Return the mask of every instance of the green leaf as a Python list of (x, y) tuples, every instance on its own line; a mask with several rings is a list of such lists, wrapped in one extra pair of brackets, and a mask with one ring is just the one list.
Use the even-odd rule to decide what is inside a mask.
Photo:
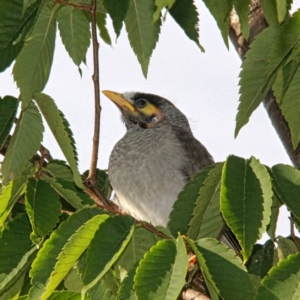
[(128, 272), (136, 262), (138, 262), (143, 256), (151, 247), (157, 243), (158, 237), (153, 233), (146, 229), (142, 227), (136, 228), (130, 241), (123, 252), (120, 257), (116, 262), (115, 265), (127, 271)]
[(81, 190), (72, 182), (58, 178), (57, 179), (53, 178), (50, 177), (46, 175), (43, 175), (40, 177), (50, 183), (51, 186), (55, 189), (58, 194), (68, 202), (76, 209), (80, 209), (85, 204), (90, 204), (90, 205), (94, 204), (93, 200), (91, 200), (89, 196)]
[(247, 261), (251, 253), (253, 245), (262, 235), (269, 223), (270, 219), (272, 200), (272, 188), (269, 175), (265, 167), (262, 165), (253, 157), (248, 161), (238, 157), (233, 156), (229, 156), (224, 166), (223, 171), (221, 191), (221, 210), (224, 218), (229, 226), (237, 237), (242, 248), (242, 253), (245, 261)]
[(13, 61), (17, 56), (24, 43), (24, 39), (27, 34), (31, 29), (34, 23), (40, 1), (33, 5), (26, 11), (25, 15), (22, 16), (23, 4), (23, 0), (1, 0), (0, 3), (0, 66), (0, 72), (3, 72)]
[(73, 181), (73, 176), (70, 168), (66, 163), (65, 161), (53, 159), (48, 163), (46, 168), (46, 172), (50, 173), (54, 178), (60, 178), (69, 181)]
[(147, 77), (147, 75), (150, 58), (158, 40), (159, 36), (161, 23), (160, 19), (153, 23), (152, 21), (152, 17), (155, 11), (155, 6), (153, 0), (130, 0), (127, 14), (125, 18), (126, 31), (127, 31), (130, 44), (141, 66), (142, 70), (144, 76)]
[(178, 240), (164, 240), (160, 241), (148, 251), (138, 265), (134, 279), (135, 282), (134, 287), (138, 299), (172, 300), (177, 298), (184, 284), (188, 265), (188, 258), (183, 240), (179, 235)]
[(40, 146), (43, 136), (44, 127), (42, 123), (42, 119), (40, 114), (35, 104), (32, 101), (25, 111), (23, 111), (20, 118), (18, 119), (17, 124), (11, 139), (5, 156), (3, 162), (2, 167), (3, 183), (7, 184), (9, 180), (11, 180), (16, 177), (20, 175), (24, 170), (30, 158), (36, 153)]
[(267, 76), (272, 76), (272, 74), (276, 72), (288, 55), (298, 42), (300, 38), (300, 11), (296, 11), (287, 21), (283, 23), (278, 34), (277, 33), (276, 39), (273, 43), (268, 61), (267, 72)]
[(276, 235), (276, 229), (279, 213), (279, 209), (281, 206), (282, 205), (278, 198), (277, 194), (273, 191), (272, 203), (271, 212), (270, 222), (267, 227), (267, 232), (272, 241), (275, 241)]
[(84, 286), (82, 290), (83, 294), (98, 282), (121, 255), (131, 238), (134, 231), (134, 219), (127, 215), (122, 216), (117, 216), (107, 219), (100, 227), (95, 236), (87, 252), (86, 265), (82, 280), (84, 284)]
[[(52, 293), (48, 299), (49, 300), (81, 300), (81, 294), (79, 293), (67, 291), (56, 291)], [(90, 297), (86, 296), (85, 299), (86, 300), (91, 300)]]
[(111, 39), (108, 31), (106, 25), (106, 14), (104, 13), (97, 12), (96, 20), (98, 28), (100, 32), (100, 36), (104, 42), (108, 44), (109, 45), (111, 45)]
[(249, 51), (246, 54), (246, 58), (242, 64), (242, 70), (240, 73), (240, 79), (239, 83), (240, 87), (240, 102), (236, 119), (235, 137), (237, 136), (241, 128), (248, 122), (251, 115), (256, 108), (257, 108), (264, 98), (269, 90), (275, 78), (270, 78), (269, 82), (267, 82), (268, 77), (266, 72), (267, 68), (267, 61), (270, 50), (278, 35), (279, 27), (275, 25), (267, 28), (260, 33), (251, 44)]
[(16, 177), (14, 180), (10, 181), (8, 185), (4, 187), (4, 188), (0, 196), (0, 227), (3, 225), (15, 204), (19, 199), (25, 191), (25, 186), (27, 182), (27, 177), (25, 176), (19, 176), (21, 177)]
[(234, 252), (223, 244), (211, 238), (205, 238), (197, 241), (196, 243), (189, 239), (188, 242), (196, 256), (206, 278), (216, 290), (217, 293), (224, 299), (234, 299), (253, 300), (255, 295), (254, 288), (252, 284), (251, 279), (240, 259)]
[(119, 284), (116, 279), (114, 275), (114, 271), (113, 270), (109, 270), (103, 277), (94, 287), (90, 289), (88, 293), (89, 293), (91, 300), (97, 300), (101, 299), (110, 300), (115, 300), (116, 298), (118, 286)]
[(270, 26), (276, 24), (278, 24), (277, 5), (276, 4), (277, 0), (260, 0), (260, 3), (262, 7), (264, 15), (267, 21)]
[(0, 241), (0, 294), (11, 285), (19, 278), (29, 265), (32, 260), (35, 253), (35, 248), (29, 249), (32, 244), (30, 240), (31, 227), (28, 218), (25, 214), (20, 214), (8, 223), (6, 228), (2, 231)]
[(249, 273), (260, 277), (261, 278), (265, 277), (270, 269), (272, 268), (274, 260), (275, 253), (274, 244), (271, 240), (268, 240), (264, 245), (258, 244), (253, 245), (253, 249), (250, 257), (246, 264), (247, 269)]
[(56, 194), (54, 190), (48, 182), (41, 180), (37, 180), (32, 178), (28, 181), (25, 199), (26, 210), (30, 219), (34, 231), (38, 236), (43, 237), (49, 234), (59, 221), (59, 217), (61, 213), (61, 206), (58, 195)]
[(43, 6), (39, 14), (38, 18), (30, 35), (26, 41), (22, 50), (18, 56), (15, 64), (13, 70), (14, 79), (21, 92), (22, 104), (22, 108), (25, 109), (29, 104), (32, 99), (33, 94), (37, 92), (41, 92), (44, 88), (48, 80), (52, 63), (55, 44), (56, 22), (56, 14), (58, 5), (54, 6), (52, 2), (46, 2)]
[(113, 22), (113, 25), (117, 38), (119, 37), (122, 27), (122, 25), (129, 7), (129, 0), (103, 0), (103, 2)]
[(186, 234), (188, 230), (190, 222), (193, 216), (193, 213), (196, 200), (198, 196), (199, 191), (203, 183), (207, 177), (209, 173), (215, 166), (209, 166), (204, 168), (187, 183), (186, 184), (183, 189), (179, 194), (177, 199), (174, 204), (171, 212), (169, 216), (169, 221), (167, 225), (173, 235), (176, 237), (179, 231), (182, 234)]
[(194, 239), (198, 239), (204, 237), (210, 237), (217, 238), (224, 226), (224, 222), (220, 212), (220, 193), (221, 177), (222, 173), (223, 163), (217, 163), (209, 172), (206, 178), (203, 182), (199, 191), (198, 195), (193, 212), (193, 215), (189, 224), (189, 228), (187, 234), (190, 238)]
[[(300, 109), (300, 105), (298, 99), (298, 97), (300, 90), (299, 86), (300, 82), (300, 77), (299, 58), (296, 62), (296, 70), (290, 75), (290, 79), (286, 88), (279, 86), (284, 84), (278, 77), (283, 76), (282, 72), (278, 73), (275, 83), (273, 87), (275, 91), (276, 100), (279, 105), (283, 115), (289, 126), (293, 145), (294, 149), (298, 146), (300, 139), (300, 115), (299, 111)], [(277, 98), (277, 94), (281, 92), (278, 89), (282, 90), (282, 97)]]
[(268, 275), (262, 280), (261, 285), (258, 290), (255, 300), (278, 299), (278, 300), (295, 299), (299, 298), (300, 292), (300, 284), (299, 286), (300, 278), (300, 253), (291, 255), (285, 259), (280, 261), (277, 266), (273, 267), (270, 271)]
[(5, 142), (14, 123), (15, 118), (19, 102), (18, 99), (15, 98), (11, 96), (6, 96), (2, 99), (0, 96), (0, 149), (1, 149)]
[(233, 4), (233, 0), (222, 0), (224, 1), (216, 0), (203, 0), (203, 1), (215, 19), (220, 30), (225, 44), (227, 48), (229, 48), (228, 39), (229, 23), (229, 19), (230, 13), (232, 9)]
[(300, 219), (300, 204), (299, 200), (300, 192), (300, 171), (288, 165), (279, 164), (272, 167), (273, 181), (273, 185), (277, 194), (282, 202), (285, 203), (289, 210), (294, 214), (296, 218)]
[(251, 3), (251, 0), (233, 0), (233, 3), (241, 25), (241, 31), (246, 40), (248, 40), (249, 36), (249, 21), (248, 16), (250, 12), (249, 8)]
[(65, 157), (68, 162), (73, 173), (73, 179), (78, 187), (83, 188), (81, 177), (78, 169), (77, 162), (78, 164), (77, 152), (75, 146), (75, 142), (73, 138), (73, 134), (69, 126), (68, 122), (65, 118), (63, 114), (57, 107), (53, 99), (49, 96), (45, 94), (41, 93), (34, 94), (34, 98), (38, 105), (44, 117), (47, 122), (49, 127), (53, 134)]
[(291, 254), (294, 254), (299, 252), (298, 248), (297, 247), (294, 242), (290, 239), (282, 237), (283, 236), (278, 236), (276, 240), (278, 246), (277, 250), (278, 256), (279, 261), (286, 258)]
[(76, 267), (73, 267), (66, 276), (64, 280), (64, 286), (66, 289), (66, 290), (74, 292), (81, 292), (81, 290), (83, 286), (80, 276), (80, 275)]
[(47, 299), (56, 287), (72, 267), (76, 261), (88, 246), (98, 227), (108, 216), (99, 214), (100, 211), (96, 208), (84, 208), (76, 212), (60, 225), (58, 229), (52, 233), (50, 237), (45, 243), (43, 247), (39, 252), (37, 257), (33, 263), (30, 273), (32, 280), (33, 287), (30, 290), (28, 299)]
[(134, 277), (136, 272), (137, 264), (133, 266), (127, 275), (122, 282), (116, 300), (138, 300), (135, 292), (133, 288), (134, 284)]
[(196, 7), (194, 3), (194, 0), (176, 0), (176, 1), (169, 11), (170, 14), (179, 25), (184, 31), (187, 36), (193, 41), (194, 41), (201, 50), (203, 52), (204, 52), (204, 48), (200, 45), (199, 40), (199, 24), (198, 26), (199, 19), (199, 15)]
[(64, 44), (67, 51), (75, 64), (79, 66), (85, 57), (90, 43), (91, 36), (90, 31), (90, 27), (89, 22), (82, 11), (71, 6), (63, 6), (59, 11), (57, 16), (58, 26), (63, 44)]
[(177, 0), (155, 0), (156, 10), (154, 14), (153, 15), (153, 22), (157, 21), (160, 18), (161, 12), (164, 8), (168, 8), (169, 11)]

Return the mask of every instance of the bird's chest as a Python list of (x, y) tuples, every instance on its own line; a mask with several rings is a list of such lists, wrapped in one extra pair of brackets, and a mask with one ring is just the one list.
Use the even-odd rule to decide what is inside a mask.
[(159, 128), (140, 131), (128, 131), (126, 134), (115, 146), (110, 157), (109, 168), (109, 176), (113, 187), (119, 199), (120, 204), (123, 208), (137, 217), (146, 220), (155, 224), (166, 225), (167, 217), (178, 194), (182, 188), (185, 182), (183, 171), (183, 167), (185, 163), (185, 158), (180, 143), (170, 128)]

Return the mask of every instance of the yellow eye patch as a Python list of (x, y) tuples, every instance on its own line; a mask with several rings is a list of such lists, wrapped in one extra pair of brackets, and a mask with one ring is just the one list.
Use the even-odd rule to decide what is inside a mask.
[(137, 108), (137, 110), (143, 113), (144, 115), (149, 116), (155, 115), (159, 116), (161, 113), (160, 109), (153, 105), (154, 104), (148, 103), (147, 104), (145, 107), (141, 108)]

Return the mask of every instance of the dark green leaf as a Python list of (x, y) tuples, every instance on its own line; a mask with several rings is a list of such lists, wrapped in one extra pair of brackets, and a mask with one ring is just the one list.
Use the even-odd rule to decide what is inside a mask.
[(39, 149), (43, 136), (44, 127), (42, 123), (42, 119), (40, 114), (35, 104), (32, 101), (25, 111), (23, 111), (21, 116), (18, 120), (16, 127), (11, 139), (2, 165), (3, 183), (7, 185), (8, 181), (20, 175), (24, 171), (29, 160), (37, 151)]
[(233, 0), (222, 0), (224, 1), (216, 0), (203, 0), (203, 1), (215, 19), (220, 30), (225, 44), (228, 48), (229, 47), (228, 40), (229, 20), (230, 13), (232, 9), (233, 5)]
[(200, 45), (199, 40), (199, 24), (198, 26), (199, 19), (199, 15), (196, 7), (194, 3), (194, 0), (176, 0), (176, 1), (169, 10), (169, 13), (184, 31), (187, 36), (199, 46), (200, 50), (204, 52), (204, 48)]
[(135, 282), (134, 287), (138, 299), (169, 300), (177, 299), (178, 296), (184, 284), (188, 265), (188, 257), (186, 252), (185, 245), (180, 235), (177, 240), (164, 240), (160, 241), (148, 251), (138, 265), (134, 279)]
[(35, 299), (46, 298), (50, 295), (60, 282), (66, 275), (73, 265), (89, 244), (100, 223), (104, 221), (108, 216), (103, 214), (96, 208), (90, 208), (86, 207), (76, 212), (60, 225), (58, 229), (53, 232), (50, 237), (45, 243), (43, 247), (39, 252), (37, 257), (33, 263), (30, 273), (33, 286), (29, 293), (29, 299)]
[(123, 22), (125, 18), (129, 5), (129, 0), (103, 0), (103, 2), (113, 22), (113, 26), (117, 37), (119, 36), (121, 31)]
[(0, 149), (1, 149), (8, 136), (11, 129), (14, 123), (15, 118), (19, 101), (15, 98), (11, 96), (6, 96), (2, 99), (0, 96)]
[(63, 6), (59, 11), (57, 17), (58, 25), (62, 41), (67, 51), (75, 64), (79, 66), (83, 60), (86, 55), (87, 50), (90, 44), (90, 38), (91, 38), (89, 22), (82, 11), (71, 6)]
[(41, 93), (36, 93), (34, 97), (41, 111), (62, 151), (68, 162), (73, 173), (73, 179), (78, 187), (83, 188), (83, 186), (80, 174), (78, 170), (77, 163), (78, 162), (77, 153), (75, 145), (75, 142), (73, 138), (73, 134), (69, 126), (68, 122), (61, 111), (57, 107), (53, 99), (49, 96), (45, 94)]
[(300, 253), (298, 253), (289, 256), (289, 257), (279, 262), (278, 265), (272, 268), (269, 273), (262, 281), (261, 285), (258, 290), (255, 300), (259, 300), (274, 299), (278, 300), (297, 299), (300, 292), (300, 284), (299, 286), (300, 278)]
[(268, 240), (264, 245), (258, 244), (253, 245), (253, 249), (250, 257), (246, 264), (247, 269), (249, 273), (260, 277), (261, 278), (265, 277), (273, 265), (275, 253), (274, 243), (270, 240)]
[(53, 6), (53, 3), (48, 1), (43, 6), (40, 12), (37, 20), (32, 31), (16, 61), (13, 70), (14, 79), (21, 92), (22, 106), (23, 109), (27, 107), (32, 99), (33, 94), (37, 92), (41, 92), (44, 88), (48, 80), (52, 63), (55, 44), (56, 24), (56, 14), (58, 6)]
[(267, 28), (256, 37), (256, 38), (251, 44), (249, 51), (247, 51), (246, 58), (242, 65), (242, 70), (240, 73), (240, 79), (239, 83), (240, 87), (240, 102), (236, 119), (235, 138), (237, 135), (241, 128), (248, 122), (250, 117), (253, 112), (259, 105), (265, 97), (271, 86), (275, 77), (271, 79), (267, 82), (268, 77), (266, 72), (267, 68), (267, 61), (270, 50), (278, 35), (279, 27), (275, 25)]
[(253, 157), (248, 161), (238, 157), (233, 156), (229, 156), (224, 166), (222, 179), (221, 196), (221, 210), (225, 220), (236, 236), (239, 241), (242, 248), (242, 252), (245, 262), (249, 257), (253, 246), (257, 240), (261, 237), (270, 221), (271, 208), (272, 202), (272, 188), (270, 178), (266, 168), (262, 165)]
[(272, 167), (273, 180), (273, 184), (276, 192), (282, 202), (286, 204), (290, 211), (292, 211), (296, 218), (300, 219), (300, 204), (299, 200), (300, 194), (300, 171), (288, 165), (279, 164)]
[(13, 61), (17, 56), (24, 43), (24, 39), (29, 31), (30, 31), (34, 23), (40, 1), (30, 7), (22, 17), (23, 4), (23, 0), (1, 0), (0, 3), (0, 72), (3, 72)]
[(83, 293), (91, 288), (100, 280), (119, 257), (124, 250), (131, 238), (134, 231), (134, 220), (130, 216), (126, 215), (124, 216), (117, 216), (107, 219), (100, 227), (87, 251), (86, 266), (83, 277), (83, 281), (84, 285), (83, 289)]
[(125, 18), (126, 31), (127, 31), (130, 44), (141, 66), (143, 74), (146, 78), (148, 71), (148, 69), (150, 58), (158, 40), (159, 36), (161, 23), (160, 19), (153, 23), (152, 21), (152, 17), (155, 11), (155, 6), (153, 0), (130, 0), (127, 14)]
[(187, 234), (189, 237), (195, 240), (204, 237), (210, 237), (217, 238), (224, 226), (224, 222), (220, 212), (220, 193), (221, 177), (222, 173), (223, 163), (218, 163), (210, 170), (206, 178), (202, 184), (200, 189), (198, 195), (193, 212), (193, 216), (189, 224), (189, 228)]
[(281, 260), (287, 258), (290, 254), (294, 254), (298, 252), (299, 252), (299, 250), (295, 244), (291, 239), (285, 238), (281, 236), (278, 236), (276, 240), (276, 241), (278, 245), (277, 251), (278, 255), (278, 259)]
[(115, 265), (123, 269), (127, 272), (131, 269), (134, 264), (139, 261), (148, 250), (158, 241), (158, 237), (153, 233), (142, 227), (140, 227), (135, 229), (133, 236), (120, 257), (116, 262)]
[(199, 191), (203, 183), (207, 177), (209, 173), (215, 166), (208, 166), (200, 171), (194, 178), (185, 185), (183, 189), (179, 194), (177, 199), (173, 206), (172, 210), (169, 217), (168, 227), (173, 235), (176, 237), (179, 231), (182, 234), (186, 234), (188, 230), (190, 222), (193, 216), (193, 212), (196, 200), (198, 196)]
[(109, 45), (111, 45), (111, 39), (108, 31), (106, 25), (106, 15), (107, 14), (98, 12), (97, 15), (96, 20), (98, 28), (100, 32), (100, 36), (104, 42), (108, 44)]
[(59, 201), (59, 197), (49, 183), (43, 180), (29, 179), (26, 192), (25, 201), (26, 209), (35, 233), (40, 237), (48, 235), (59, 221), (59, 217), (61, 213), (61, 205)]
[(195, 243), (188, 239), (188, 242), (196, 256), (206, 278), (212, 285), (217, 293), (224, 299), (234, 299), (253, 300), (255, 295), (254, 288), (250, 277), (238, 256), (230, 249), (221, 243), (211, 238), (206, 238), (199, 240)]

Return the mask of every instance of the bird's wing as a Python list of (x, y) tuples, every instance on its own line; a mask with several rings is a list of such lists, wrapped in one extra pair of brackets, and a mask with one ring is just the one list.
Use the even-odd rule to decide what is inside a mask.
[(184, 171), (187, 176), (187, 180), (191, 179), (191, 177), (197, 173), (203, 168), (214, 163), (214, 161), (212, 157), (205, 147), (196, 139), (190, 131), (187, 131), (182, 128), (178, 127), (174, 127), (176, 135), (180, 141), (181, 145), (183, 145), (188, 162), (184, 167)]

